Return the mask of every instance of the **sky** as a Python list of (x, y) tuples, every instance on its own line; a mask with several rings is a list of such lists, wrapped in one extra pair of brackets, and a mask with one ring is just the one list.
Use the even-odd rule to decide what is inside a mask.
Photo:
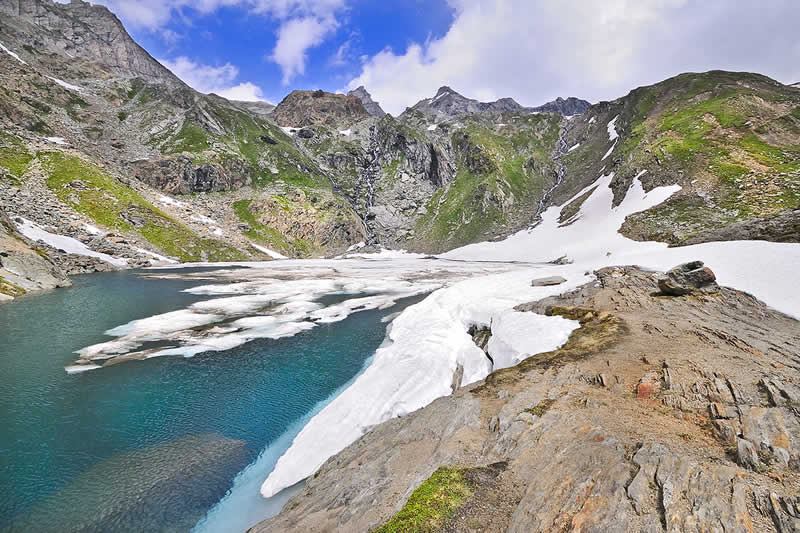
[(293, 89), (319, 89), (341, 93), (363, 84), (385, 110), (395, 115), (422, 99), (433, 96), (439, 86), (447, 85), (466, 96), (485, 101), (511, 96), (523, 105), (536, 106), (560, 96), (576, 96), (594, 102), (619, 98), (635, 87), (655, 83), (682, 72), (717, 69), (758, 72), (786, 83), (800, 82), (800, 0), (95, 0), (115, 11), (136, 41), (193, 88), (234, 99), (278, 102)]

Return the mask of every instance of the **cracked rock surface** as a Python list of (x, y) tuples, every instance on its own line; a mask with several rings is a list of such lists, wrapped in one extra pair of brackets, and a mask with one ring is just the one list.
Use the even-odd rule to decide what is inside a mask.
[(521, 311), (581, 316), (581, 327), (561, 349), (525, 360), (520, 365), (492, 373), (485, 381), (464, 387), (409, 416), (384, 423), (329, 460), (277, 517), (256, 526), (251, 531), (369, 531), (386, 522), (404, 506), (410, 494), (440, 466), (495, 469), (441, 529), (445, 531), (499, 531), (800, 532), (800, 339), (800, 323), (770, 309), (749, 295), (723, 287), (713, 295), (661, 296), (657, 293), (658, 274), (631, 267), (609, 267), (597, 272), (598, 280), (569, 293), (516, 308)]

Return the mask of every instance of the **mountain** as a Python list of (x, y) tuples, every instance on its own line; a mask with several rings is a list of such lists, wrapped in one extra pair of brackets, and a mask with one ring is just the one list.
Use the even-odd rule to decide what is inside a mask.
[(511, 98), (505, 98), (492, 102), (480, 102), (474, 99), (466, 98), (449, 87), (441, 86), (434, 97), (422, 100), (403, 113), (411, 113), (418, 112), (436, 119), (452, 118), (463, 115), (479, 113), (485, 111), (519, 111), (523, 107)]
[(552, 112), (567, 116), (579, 115), (585, 112), (592, 105), (587, 101), (572, 97), (565, 99), (559, 97), (554, 100), (540, 106), (531, 108), (531, 111), (538, 112)]
[(549, 112), (556, 113), (566, 116), (581, 114), (591, 105), (589, 102), (572, 97), (566, 99), (558, 98), (541, 106), (532, 108), (525, 108), (511, 98), (504, 98), (491, 102), (479, 102), (478, 100), (466, 98), (449, 87), (445, 86), (439, 88), (436, 94), (433, 98), (424, 99), (405, 111), (410, 114), (416, 112), (429, 117), (433, 120), (440, 120), (484, 112)]
[[(446, 86), (396, 117), (378, 113), (379, 107), (362, 87), (347, 95), (295, 90), (274, 108), (263, 102), (234, 102), (190, 89), (136, 44), (109, 10), (78, 1), (63, 4), (42, 0), (0, 0), (0, 181), (0, 208), (18, 229), (27, 223), (79, 242), (68, 251), (42, 241), (36, 246), (67, 273), (162, 261), (230, 260), (337, 255), (357, 243), (429, 253), (502, 237), (537, 223), (547, 207), (565, 202), (604, 173), (615, 172), (611, 184), (618, 204), (638, 174), (646, 188), (675, 183), (682, 189), (663, 204), (629, 217), (621, 230), (632, 239), (662, 240), (674, 246), (708, 240), (743, 238), (797, 241), (799, 94), (796, 89), (755, 74), (722, 72), (688, 73), (636, 90), (616, 100), (592, 105), (576, 98), (558, 99), (537, 108), (525, 108), (509, 97), (488, 103), (466, 98)], [(580, 201), (563, 211), (578, 212)]]
[(796, 83), (795, 83), (788, 85), (791, 87), (793, 87), (800, 88), (800, 82)]
[(380, 106), (378, 102), (373, 101), (371, 96), (363, 86), (359, 86), (359, 87), (346, 93), (346, 94), (358, 97), (361, 101), (368, 113), (373, 116), (380, 117), (384, 116), (386, 114)]
[(787, 241), (800, 241), (796, 212), (800, 205), (800, 93), (767, 77), (755, 74), (712, 71), (705, 73), (686, 73), (647, 87), (641, 87), (614, 102), (601, 102), (567, 124), (564, 137), (571, 150), (561, 158), (569, 177), (553, 193), (553, 201), (558, 204), (592, 182), (599, 173), (615, 172), (611, 183), (616, 205), (621, 202), (634, 178), (640, 174), (646, 191), (661, 185), (676, 184), (682, 189), (659, 206), (629, 217), (622, 229), (624, 234), (637, 240), (656, 240), (678, 245), (719, 239), (723, 228), (730, 228), (727, 239), (742, 238)]
[(272, 112), (271, 118), (280, 126), (298, 128), (316, 125), (325, 125), (333, 127), (345, 127), (370, 116), (358, 96), (329, 93), (321, 90), (309, 91), (295, 90), (285, 97)]

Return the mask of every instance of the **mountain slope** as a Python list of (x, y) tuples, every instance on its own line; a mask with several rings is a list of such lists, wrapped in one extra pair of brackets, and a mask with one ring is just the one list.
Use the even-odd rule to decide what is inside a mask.
[[(798, 241), (797, 218), (791, 211), (800, 208), (800, 93), (769, 78), (754, 74), (713, 71), (699, 74), (683, 74), (654, 85), (637, 89), (620, 99), (595, 105), (583, 115), (571, 121), (566, 132), (567, 143), (574, 148), (563, 158), (568, 178), (554, 193), (554, 202), (559, 203), (590, 183), (602, 172), (615, 172), (611, 186), (618, 204), (635, 176), (644, 172), (641, 178), (646, 190), (661, 185), (678, 184), (682, 190), (663, 204), (629, 218), (622, 232), (635, 239), (664, 241), (674, 245), (718, 239), (720, 228), (747, 227), (747, 231), (730, 233), (727, 238), (746, 238)], [(745, 226), (740, 225), (748, 221), (763, 221)]]

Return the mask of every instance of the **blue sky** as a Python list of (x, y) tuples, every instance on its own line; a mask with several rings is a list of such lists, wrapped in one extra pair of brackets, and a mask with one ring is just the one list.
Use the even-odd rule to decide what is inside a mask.
[[(222, 6), (210, 12), (204, 12), (187, 5), (176, 9), (165, 23), (157, 26), (138, 24), (123, 15), (123, 21), (134, 39), (156, 58), (173, 67), (177, 58), (185, 58), (193, 63), (219, 69), (231, 64), (239, 72), (231, 82), (252, 83), (261, 89), (264, 99), (277, 104), (292, 89), (321, 89), (340, 92), (360, 73), (362, 61), (386, 48), (403, 51), (412, 43), (442, 37), (452, 23), (454, 11), (445, 1), (391, 0), (384, 2), (360, 0), (348, 4), (337, 11), (336, 27), (327, 34), (323, 42), (307, 50), (302, 73), (296, 72), (285, 81), (282, 66), (270, 59), (278, 39), (277, 35), (283, 21), (270, 15), (255, 13), (241, 6)], [(230, 69), (225, 69), (222, 75), (230, 74)]]
[(681, 72), (717, 69), (760, 72), (785, 83), (800, 82), (800, 35), (795, 26), (800, 17), (800, 2), (793, 0), (473, 0), (95, 0), (111, 8), (138, 42), (195, 89), (237, 99), (265, 99), (277, 104), (292, 89), (346, 90), (363, 84), (387, 111), (396, 114), (421, 99), (433, 96), (440, 85), (448, 85), (467, 96), (486, 101), (510, 95), (523, 105), (538, 105), (560, 96), (577, 96), (594, 102), (617, 98), (635, 87), (657, 82)]

